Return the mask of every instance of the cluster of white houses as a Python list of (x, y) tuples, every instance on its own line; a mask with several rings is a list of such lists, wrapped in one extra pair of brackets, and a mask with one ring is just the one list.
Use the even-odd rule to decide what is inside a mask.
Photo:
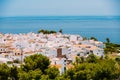
[(28, 33), (26, 34), (0, 34), (0, 63), (8, 63), (6, 62), (10, 61), (14, 62), (13, 61), (17, 60), (21, 62), (23, 62), (24, 58), (27, 56), (35, 54), (42, 54), (48, 57), (50, 57), (49, 58), (51, 62), (51, 66), (55, 66), (59, 68), (60, 72), (63, 73), (66, 66), (66, 68), (68, 68), (72, 66), (71, 63), (75, 61), (76, 56), (82, 56), (86, 57), (90, 54), (92, 53), (98, 56), (103, 56), (104, 50), (103, 51), (104, 45), (103, 43), (99, 41), (89, 40), (83, 40), (83, 38), (79, 35), (61, 34), (62, 33), (50, 34), (44, 34), (40, 33), (38, 34), (32, 33)]

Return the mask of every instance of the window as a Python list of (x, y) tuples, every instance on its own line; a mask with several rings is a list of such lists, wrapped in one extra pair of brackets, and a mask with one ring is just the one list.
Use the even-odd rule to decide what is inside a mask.
[(20, 55), (20, 53), (17, 54)]

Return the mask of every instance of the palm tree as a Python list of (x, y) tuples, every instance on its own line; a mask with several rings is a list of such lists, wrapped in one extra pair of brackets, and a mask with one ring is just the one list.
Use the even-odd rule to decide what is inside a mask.
[(110, 43), (110, 39), (108, 38), (106, 38), (107, 43)]

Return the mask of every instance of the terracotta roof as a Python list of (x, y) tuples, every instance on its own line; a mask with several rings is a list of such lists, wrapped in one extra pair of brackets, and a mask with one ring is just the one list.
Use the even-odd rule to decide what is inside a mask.
[(2, 55), (3, 55), (6, 56), (4, 55), (9, 55), (9, 53), (2, 53)]
[(69, 64), (65, 66), (67, 67), (65, 68), (69, 69), (75, 67), (71, 64)]
[(54, 67), (58, 68), (58, 69), (62, 67), (62, 64), (60, 64), (52, 65), (54, 64), (50, 65), (50, 67)]

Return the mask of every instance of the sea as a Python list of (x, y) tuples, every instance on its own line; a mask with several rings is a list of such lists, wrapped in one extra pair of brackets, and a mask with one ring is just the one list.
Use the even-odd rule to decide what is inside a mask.
[(105, 42), (107, 37), (108, 38), (109, 38), (111, 42), (115, 43), (120, 44), (120, 16), (34, 16), (30, 17), (22, 16), (20, 17), (0, 17), (0, 33), (6, 34), (7, 33), (19, 34), (20, 33), (27, 33), (32, 32), (36, 33), (41, 29), (52, 30), (59, 31), (61, 29), (63, 30), (63, 34), (77, 34), (84, 37), (91, 38), (89, 37), (94, 37), (98, 39), (100, 41)]

